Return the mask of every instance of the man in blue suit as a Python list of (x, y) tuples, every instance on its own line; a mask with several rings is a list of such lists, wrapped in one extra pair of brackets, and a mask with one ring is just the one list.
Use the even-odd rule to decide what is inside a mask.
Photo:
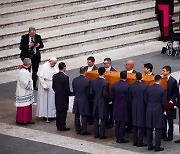
[[(164, 66), (162, 70), (162, 74), (168, 78), (167, 93), (167, 101), (168, 103), (172, 103), (172, 104), (176, 103), (177, 93), (177, 83), (176, 79), (175, 79), (170, 75), (171, 73), (171, 67), (169, 66)], [(174, 127), (173, 124), (173, 120), (176, 119), (176, 109), (173, 107), (165, 116), (165, 129), (163, 130), (163, 134), (162, 138), (165, 138), (165, 141), (169, 141), (173, 140), (173, 131)], [(167, 122), (169, 127), (168, 132), (167, 131)]]
[(142, 76), (142, 74), (140, 73), (136, 73), (136, 78), (137, 80), (134, 84), (130, 85), (129, 92), (129, 96), (130, 104), (132, 108), (132, 113), (133, 131), (133, 145), (136, 146), (140, 147), (147, 146), (147, 144), (144, 144), (143, 141), (143, 137), (145, 129), (145, 125), (146, 109), (145, 96), (144, 98), (145, 94), (147, 87), (147, 86), (141, 82)]
[(62, 131), (67, 131), (71, 129), (69, 128), (66, 127), (66, 123), (67, 111), (69, 107), (69, 96), (72, 96), (73, 94), (70, 90), (69, 82), (69, 78), (66, 74), (65, 76), (66, 66), (66, 64), (62, 62), (60, 62), (58, 66), (59, 68), (59, 73), (53, 75), (53, 80), (52, 87), (55, 93), (55, 98), (56, 116), (56, 122), (57, 130)]
[[(98, 70), (99, 76), (100, 77), (96, 79), (91, 82), (90, 94), (94, 97), (93, 113), (94, 121), (94, 137), (97, 138), (104, 139), (108, 138), (104, 135), (105, 133), (105, 125), (107, 117), (107, 112), (108, 88), (108, 84), (106, 80), (104, 78), (105, 69), (104, 67), (100, 67)], [(101, 120), (101, 125), (99, 130), (99, 128), (99, 120)]]
[[(178, 90), (178, 94), (177, 103), (180, 107), (180, 80), (179, 81), (179, 88), (176, 90)], [(179, 109), (179, 133), (180, 131), (180, 108)], [(178, 140), (176, 140), (175, 143), (180, 143), (180, 139)]]
[[(98, 70), (98, 68), (95, 64), (95, 58), (93, 56), (89, 56), (87, 59), (87, 67), (86, 65), (87, 72), (93, 71), (94, 70)], [(94, 121), (92, 113), (93, 111), (93, 98), (90, 97), (89, 99), (91, 100), (89, 100), (90, 104), (90, 115), (88, 117), (87, 121), (89, 125), (93, 125), (93, 121)]]
[[(155, 83), (154, 85), (147, 88), (147, 93), (145, 94), (147, 106), (146, 117), (147, 136), (147, 138), (148, 150), (152, 150), (155, 148), (155, 152), (156, 151), (162, 151), (165, 149), (160, 147), (161, 146), (161, 142), (162, 130), (164, 126), (164, 116), (163, 114), (165, 110), (166, 102), (166, 90), (160, 86), (161, 78), (161, 76), (160, 75), (156, 75), (155, 78)], [(153, 131), (155, 128), (155, 146), (154, 148), (152, 141), (153, 139)]]
[[(85, 74), (87, 71), (86, 67), (81, 67), (80, 70), (80, 76), (73, 79), (72, 84), (73, 91), (75, 96), (73, 108), (73, 112), (75, 115), (75, 120), (74, 125), (75, 123), (75, 129), (77, 134), (85, 135), (89, 135), (90, 133), (87, 132), (87, 115), (88, 117), (90, 113), (89, 102), (89, 84), (90, 86), (88, 79), (86, 79)], [(80, 115), (81, 117), (81, 125), (80, 122)]]
[(125, 125), (128, 121), (128, 91), (129, 85), (126, 83), (127, 73), (128, 72), (124, 71), (120, 73), (120, 78), (122, 79), (118, 82), (114, 84), (113, 83), (112, 89), (112, 93), (113, 111), (113, 118), (115, 121), (115, 135), (117, 140), (115, 141), (118, 143), (125, 143), (130, 142), (124, 139), (125, 131)]
[[(106, 128), (108, 128), (109, 129), (114, 127), (113, 114), (113, 107), (111, 98), (109, 97), (107, 109), (107, 112), (108, 116), (107, 114)], [(104, 69), (105, 67), (106, 71), (117, 71), (112, 67), (112, 63), (110, 58), (105, 58), (103, 63), (104, 65)]]

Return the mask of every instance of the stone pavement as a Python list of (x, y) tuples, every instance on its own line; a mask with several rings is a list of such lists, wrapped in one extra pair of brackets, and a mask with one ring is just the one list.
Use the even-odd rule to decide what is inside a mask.
[[(73, 123), (74, 117), (70, 111), (67, 118), (67, 126), (72, 129), (68, 132), (57, 132), (55, 125), (55, 121), (50, 122), (52, 123), (47, 124), (40, 118), (35, 117), (36, 105), (33, 105), (33, 118), (37, 124), (31, 125), (20, 126), (15, 124), (15, 115), (16, 109), (13, 104), (14, 100), (16, 83), (15, 81), (6, 83), (0, 85), (0, 150), (1, 148), (0, 153), (19, 153), (19, 149), (22, 151), (28, 149), (23, 153), (45, 153), (80, 153), (79, 151), (90, 153), (109, 153), (107, 152), (116, 153), (149, 153), (146, 148), (138, 148), (132, 146), (132, 134), (126, 134), (126, 138), (130, 140), (130, 143), (126, 144), (115, 144), (114, 129), (108, 130), (106, 132), (108, 139), (104, 140), (94, 139), (93, 135), (87, 136), (80, 136), (75, 134)], [(124, 64), (127, 59), (133, 59), (135, 62), (135, 70), (142, 72), (144, 63), (151, 62), (154, 66), (154, 74), (161, 74), (161, 70), (162, 66), (167, 65), (171, 65), (174, 73), (177, 79), (180, 78), (180, 65), (179, 58), (175, 57), (169, 57), (165, 55), (162, 55), (158, 52), (154, 52), (143, 55), (131, 57), (113, 61), (113, 66), (119, 71), (124, 69)], [(176, 144), (172, 141), (167, 143), (167, 142), (162, 141), (162, 146), (166, 149), (161, 153), (180, 153), (179, 144)], [(66, 72), (70, 76), (71, 82), (74, 77), (78, 75), (78, 69), (73, 69)], [(178, 119), (175, 121), (174, 140), (180, 138), (179, 134), (178, 125)], [(93, 126), (88, 126), (88, 131), (93, 134)], [(71, 96), (70, 107), (72, 109), (72, 102), (73, 98)], [(99, 67), (103, 64), (98, 64)]]

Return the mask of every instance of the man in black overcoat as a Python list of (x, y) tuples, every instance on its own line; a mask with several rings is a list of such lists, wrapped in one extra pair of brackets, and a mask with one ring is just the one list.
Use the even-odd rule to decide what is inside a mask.
[(125, 131), (125, 126), (128, 121), (128, 102), (129, 104), (128, 97), (128, 93), (129, 85), (126, 83), (127, 73), (128, 72), (124, 71), (120, 73), (120, 78), (122, 79), (118, 82), (114, 84), (113, 83), (112, 90), (112, 94), (113, 112), (113, 119), (115, 122), (115, 135), (117, 140), (115, 141), (118, 143), (125, 143), (130, 142), (124, 139)]
[[(76, 132), (78, 134), (84, 135), (88, 135), (91, 134), (87, 132), (87, 118), (90, 114), (89, 99), (89, 89), (90, 83), (88, 79), (86, 79), (85, 74), (87, 72), (87, 68), (85, 67), (81, 67), (80, 70), (80, 76), (77, 77), (73, 79), (72, 84), (74, 95), (75, 95), (73, 107), (73, 112), (75, 115), (75, 119), (74, 123)], [(80, 115), (81, 117), (81, 123), (80, 120)]]
[[(106, 139), (107, 137), (105, 135), (105, 127), (107, 116), (107, 112), (108, 94), (108, 84), (107, 82), (104, 78), (105, 68), (103, 67), (101, 67), (98, 69), (99, 77), (91, 82), (90, 94), (94, 97), (93, 113), (94, 121), (94, 136), (95, 138)], [(99, 128), (99, 120), (101, 120), (100, 130)]]
[(140, 73), (136, 73), (136, 77), (137, 81), (134, 84), (130, 85), (129, 92), (129, 98), (130, 104), (132, 108), (132, 113), (133, 131), (133, 145), (136, 146), (140, 147), (147, 146), (147, 144), (144, 144), (143, 141), (143, 137), (145, 129), (145, 125), (146, 111), (145, 95), (146, 89), (147, 91), (147, 86), (141, 82), (142, 76), (142, 74)]
[[(162, 151), (165, 149), (160, 147), (161, 146), (161, 142), (162, 130), (164, 126), (164, 116), (163, 114), (165, 110), (166, 102), (166, 90), (160, 86), (161, 78), (161, 76), (160, 75), (156, 75), (155, 78), (155, 83), (154, 85), (147, 88), (147, 92), (145, 95), (146, 99), (145, 99), (147, 104), (146, 119), (147, 134), (147, 138), (148, 150), (152, 150), (155, 149), (155, 151)], [(155, 128), (155, 148), (153, 145), (153, 131)]]
[(70, 90), (69, 81), (69, 77), (65, 74), (66, 68), (66, 67), (65, 63), (61, 62), (60, 62), (58, 66), (59, 68), (59, 73), (53, 75), (53, 80), (52, 87), (55, 93), (55, 97), (56, 115), (56, 122), (57, 130), (62, 131), (66, 131), (70, 130), (70, 128), (66, 128), (66, 123), (67, 111), (69, 107), (69, 96), (72, 96), (73, 94)]

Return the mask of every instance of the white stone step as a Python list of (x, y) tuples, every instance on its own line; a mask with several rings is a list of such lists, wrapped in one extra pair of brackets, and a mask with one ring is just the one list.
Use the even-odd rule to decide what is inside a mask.
[(28, 10), (29, 12), (27, 13), (31, 13), (35, 11), (34, 10), (46, 9), (45, 10), (49, 9), (50, 10), (53, 6), (53, 10), (55, 8), (61, 8), (66, 6), (67, 5), (80, 4), (97, 1), (101, 1), (99, 0), (91, 0), (93, 1), (86, 0), (80, 1), (82, 0), (60, 0), (62, 1), (56, 0), (52, 0), (52, 2), (50, 3), (47, 1), (34, 1), (29, 3), (23, 4), (18, 5), (14, 6), (5, 7), (1, 9), (0, 16), (5, 15), (2, 17), (6, 17), (11, 15), (11, 16), (15, 15), (19, 15), (19, 13), (24, 14), (26, 11), (26, 15)]
[[(41, 35), (44, 40), (48, 39), (47, 43), (53, 40), (51, 38), (55, 37), (54, 41), (55, 40), (59, 39), (57, 38), (62, 38), (62, 36), (69, 35), (72, 37), (69, 39), (73, 39), (71, 34), (80, 33), (81, 31), (82, 35), (85, 31), (87, 35), (88, 34), (92, 32), (90, 31), (95, 31), (95, 29), (102, 29), (98, 31), (104, 31), (106, 27), (111, 26), (115, 26), (126, 23), (134, 22), (137, 20), (142, 20), (148, 18), (152, 18), (152, 14), (148, 12), (149, 13), (143, 13), (139, 15), (129, 16), (115, 19), (104, 21), (93, 23), (87, 24), (85, 25), (67, 28), (41, 33)], [(1, 42), (0, 46), (1, 50), (0, 53), (4, 48), (2, 47), (9, 47), (13, 48), (18, 46), (20, 41), (20, 37), (16, 37), (14, 38), (10, 38), (1, 40)], [(150, 22), (150, 24), (143, 24), (148, 26), (139, 25), (141, 27), (147, 29), (146, 27), (149, 26), (149, 28), (152, 27), (152, 28), (157, 27), (157, 24), (153, 24), (153, 22)], [(64, 36), (62, 40), (58, 40), (59, 42), (63, 42), (65, 40), (65, 41), (71, 43), (69, 44), (73, 44), (71, 42), (66, 40), (70, 38), (65, 39)], [(112, 32), (110, 32), (112, 35), (112, 36), (117, 34)], [(75, 40), (82, 41), (80, 38), (78, 39), (75, 38)], [(175, 20), (178, 21), (178, 19), (176, 16)], [(130, 28), (133, 29), (136, 31), (137, 30), (132, 27)], [(126, 32), (129, 32), (125, 30), (124, 32), (128, 33)], [(106, 34), (107, 32), (107, 31), (103, 33)], [(57, 43), (60, 47), (60, 45), (61, 44)], [(119, 36), (121, 32), (120, 30), (119, 34)], [(94, 37), (94, 36), (92, 38), (96, 39)], [(52, 43), (52, 44), (56, 44), (56, 43)], [(87, 37), (86, 34), (85, 37)], [(67, 46), (68, 44), (68, 43), (66, 44)], [(135, 27), (137, 27), (136, 25)], [(2, 56), (1, 54), (0, 56)]]
[[(31, 21), (31, 22), (36, 19), (37, 20), (43, 19), (49, 17), (53, 18), (53, 16), (61, 16), (69, 14), (69, 15), (73, 13), (80, 14), (91, 12), (99, 9), (101, 10), (108, 6), (116, 6), (116, 5), (124, 3), (123, 0), (119, 1), (115, 0), (108, 1), (110, 0), (103, 0), (105, 1), (100, 1), (89, 4), (91, 5), (86, 4), (82, 4), (82, 5), (68, 7), (59, 9), (55, 9), (47, 11), (39, 12), (40, 13), (35, 13), (20, 15), (14, 18), (15, 17), (2, 18), (0, 24), (1, 26), (10, 25), (8, 24), (23, 22), (23, 23), (26, 21)], [(155, 7), (154, 6), (154, 2), (152, 1), (150, 2), (144, 3), (130, 6), (121, 8), (122, 13), (125, 12), (131, 12), (137, 10), (143, 10), (151, 8)]]
[[(101, 52), (109, 50), (109, 51), (116, 48), (119, 48), (120, 51), (120, 47), (134, 45), (132, 44), (136, 44), (148, 41), (153, 40), (159, 35), (159, 32), (155, 31), (156, 32), (145, 33), (147, 34), (141, 34), (129, 37), (121, 38), (114, 40), (110, 40), (98, 43), (91, 44), (89, 45), (81, 46), (65, 50), (61, 50), (53, 52), (50, 52), (42, 54), (42, 61), (46, 61), (48, 59), (53, 56), (57, 57), (60, 59), (66, 59), (82, 55), (93, 53)], [(21, 63), (21, 62), (20, 58), (19, 58), (11, 60), (3, 61), (0, 62), (0, 72), (2, 72), (15, 69), (18, 68)]]
[[(12, 27), (0, 29), (0, 37), (4, 38), (6, 35), (10, 35), (18, 33), (18, 34), (23, 32), (27, 32), (27, 27), (31, 27), (32, 25), (38, 29), (36, 30), (46, 29), (52, 27), (61, 27), (69, 25), (73, 26), (76, 24), (82, 24), (82, 22), (89, 23), (91, 19), (93, 23), (94, 22), (100, 18), (105, 18), (106, 20), (110, 18), (112, 18), (113, 15), (116, 16), (120, 14), (125, 13), (124, 11), (118, 8), (114, 8), (112, 9), (99, 11), (97, 12), (88, 13), (76, 16), (75, 16), (59, 19), (47, 21), (38, 22), (33, 24), (30, 23), (25, 25), (18, 26), (18, 28), (16, 27)], [(151, 12), (147, 12), (150, 14), (152, 14), (153, 13)], [(134, 11), (136, 10), (132, 10), (130, 11)], [(151, 16), (152, 17), (154, 15), (151, 15)], [(148, 15), (147, 19), (149, 17)]]

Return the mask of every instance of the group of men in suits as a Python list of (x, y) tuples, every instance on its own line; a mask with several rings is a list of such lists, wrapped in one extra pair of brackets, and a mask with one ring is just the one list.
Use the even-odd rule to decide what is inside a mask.
[[(130, 142), (124, 138), (126, 129), (126, 126), (128, 129), (128, 122), (130, 123), (133, 129), (133, 145), (139, 147), (148, 146), (148, 150), (162, 151), (165, 148), (161, 148), (161, 139), (163, 138), (167, 141), (171, 141), (173, 138), (173, 121), (175, 114), (175, 110), (174, 106), (177, 102), (178, 94), (177, 82), (171, 75), (171, 66), (164, 66), (162, 69), (162, 75), (168, 77), (168, 85), (167, 90), (160, 86), (161, 80), (161, 75), (155, 75), (155, 85), (148, 87), (141, 82), (142, 74), (133, 70), (134, 64), (132, 60), (128, 60), (126, 63), (126, 70), (121, 72), (120, 75), (121, 80), (113, 85), (111, 91), (111, 96), (109, 93), (109, 87), (107, 82), (104, 77), (105, 71), (116, 71), (111, 65), (111, 58), (105, 58), (103, 63), (104, 67), (97, 68), (94, 63), (95, 63), (94, 57), (88, 57), (87, 62), (88, 66), (82, 67), (80, 69), (80, 75), (72, 80), (72, 84), (73, 92), (70, 91), (69, 84), (69, 79), (66, 74), (65, 76), (66, 66), (63, 62), (59, 63), (60, 72), (53, 76), (53, 88), (55, 92), (57, 115), (57, 122), (56, 120), (57, 129), (61, 131), (66, 131), (70, 129), (66, 127), (66, 119), (69, 101), (68, 96), (74, 95), (73, 113), (75, 114), (74, 123), (76, 134), (87, 135), (91, 134), (87, 131), (87, 127), (89, 116), (93, 116), (94, 130), (94, 138), (106, 139), (105, 132), (106, 128), (113, 127), (115, 126), (116, 143), (125, 143)], [(85, 77), (86, 71), (98, 70), (99, 76), (96, 80), (90, 81)], [(127, 73), (134, 73), (135, 71), (137, 80), (134, 84), (130, 85), (126, 84)], [(153, 65), (148, 63), (144, 65), (144, 73), (148, 75), (152, 75)], [(147, 135), (147, 145), (142, 141), (146, 131)], [(171, 109), (167, 111), (166, 106), (167, 102), (173, 105)], [(153, 146), (153, 130), (155, 130), (155, 146)], [(167, 131), (167, 122), (170, 128)]]

